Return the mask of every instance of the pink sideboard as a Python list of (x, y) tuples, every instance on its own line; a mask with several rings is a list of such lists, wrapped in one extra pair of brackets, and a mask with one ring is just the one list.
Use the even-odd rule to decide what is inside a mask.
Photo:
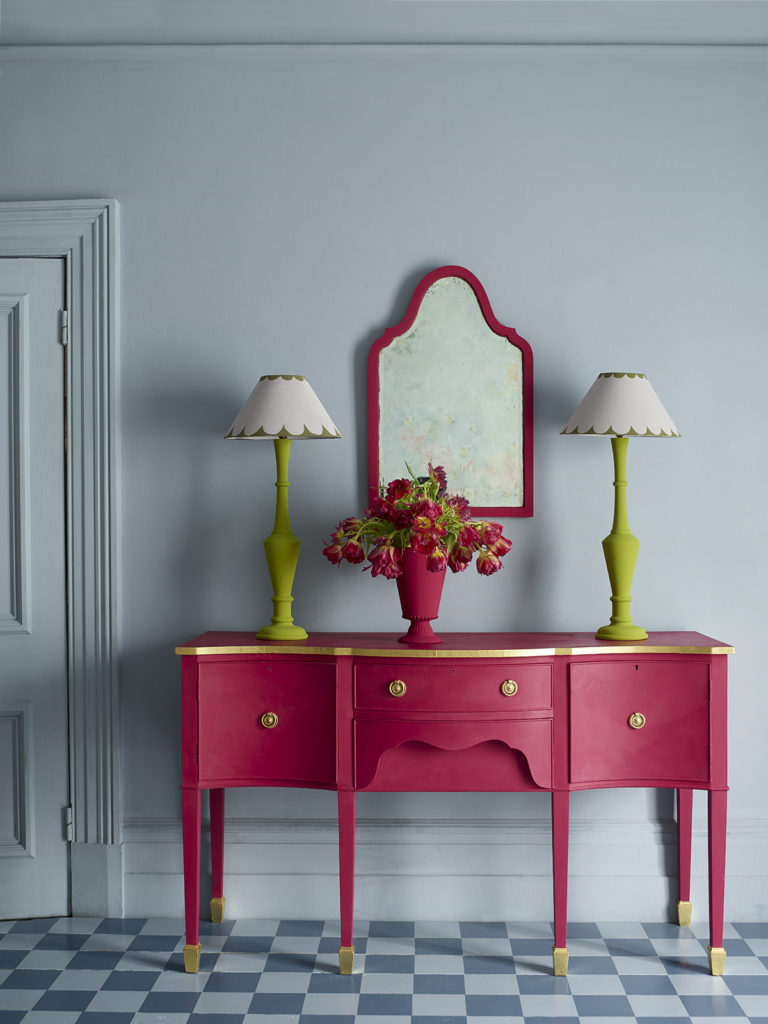
[(397, 634), (372, 633), (316, 634), (297, 642), (262, 642), (252, 633), (208, 632), (176, 648), (182, 659), (182, 778), (187, 972), (199, 970), (201, 789), (210, 789), (212, 889), (211, 912), (214, 921), (223, 917), (224, 790), (240, 786), (286, 786), (338, 791), (341, 926), (340, 971), (349, 974), (353, 967), (354, 805), (355, 791), (542, 791), (551, 793), (554, 918), (553, 966), (556, 974), (567, 973), (567, 889), (569, 801), (571, 791), (612, 787), (660, 787), (677, 789), (678, 815), (679, 925), (690, 923), (690, 868), (692, 791), (708, 791), (710, 969), (714, 975), (724, 971), (723, 912), (727, 781), (726, 729), (728, 645), (694, 632), (656, 632), (637, 645), (598, 641), (590, 634), (444, 634), (442, 645), (419, 649), (397, 643)]

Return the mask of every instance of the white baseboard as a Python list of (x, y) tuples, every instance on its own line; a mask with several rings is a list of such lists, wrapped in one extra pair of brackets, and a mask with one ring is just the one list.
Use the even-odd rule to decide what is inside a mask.
[[(358, 820), (356, 831), (356, 886), (355, 915), (358, 919), (511, 920), (552, 919), (550, 831), (548, 818), (510, 821), (447, 820), (437, 821)], [(225, 887), (228, 917), (338, 919), (337, 833), (335, 819), (269, 820), (236, 819), (226, 822)], [(673, 821), (581, 819), (570, 822), (569, 913), (570, 920), (668, 920), (676, 902), (676, 829)], [(133, 819), (124, 823), (124, 903), (126, 916), (180, 916), (184, 915), (181, 826), (175, 819)], [(768, 920), (768, 819), (729, 822), (726, 918), (735, 921)], [(703, 824), (693, 833), (692, 896), (694, 920), (708, 919), (706, 830)], [(207, 917), (208, 885), (207, 830), (204, 826), (201, 912)]]

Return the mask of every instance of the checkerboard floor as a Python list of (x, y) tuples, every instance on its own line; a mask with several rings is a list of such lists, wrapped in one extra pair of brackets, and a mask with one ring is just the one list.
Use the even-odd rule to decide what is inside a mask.
[(260, 1019), (271, 1024), (346, 1024), (358, 1018), (364, 1024), (496, 1024), (601, 1024), (621, 1022), (693, 1024), (768, 1023), (768, 923), (728, 925), (725, 932), (726, 974), (716, 978), (708, 975), (706, 924), (684, 929), (669, 924), (583, 923), (568, 926), (569, 970), (567, 978), (554, 978), (551, 969), (552, 928), (546, 923), (484, 922), (356, 922), (354, 975), (338, 975), (338, 922), (242, 920), (201, 924), (202, 960), (199, 974), (184, 973), (182, 920), (60, 918), (0, 922), (0, 1024), (253, 1024)]

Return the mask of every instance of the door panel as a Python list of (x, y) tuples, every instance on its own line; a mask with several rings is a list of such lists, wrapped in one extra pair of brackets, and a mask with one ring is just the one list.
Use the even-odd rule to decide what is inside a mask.
[(66, 915), (69, 911), (68, 845), (63, 835), (62, 816), (68, 801), (68, 722), (66, 621), (64, 427), (64, 354), (59, 342), (59, 314), (65, 303), (64, 261), (59, 259), (0, 259), (0, 423), (9, 428), (0, 430), (0, 729), (0, 918)]

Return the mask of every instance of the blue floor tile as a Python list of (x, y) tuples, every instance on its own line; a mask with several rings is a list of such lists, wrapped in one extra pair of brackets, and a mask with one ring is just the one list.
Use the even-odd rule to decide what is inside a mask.
[(635, 1017), (630, 1004), (626, 996), (608, 995), (574, 995), (574, 1002), (580, 1017), (606, 1017), (610, 1018), (629, 1017)]
[(570, 955), (568, 965), (568, 975), (605, 975), (609, 974), (614, 975), (618, 973), (617, 968), (611, 956)]
[(657, 954), (650, 940), (646, 939), (626, 939), (604, 939), (606, 948), (611, 955), (622, 957), (626, 956), (656, 958)]
[(92, 951), (81, 951), (74, 954), (67, 966), (67, 970), (114, 970), (122, 958), (123, 954), (96, 950)]
[(293, 921), (289, 920), (279, 923), (276, 934), (279, 936), (321, 936), (324, 929), (324, 921)]
[(721, 1018), (728, 1017), (745, 1017), (746, 1015), (735, 998), (731, 996), (720, 994), (710, 995), (682, 995), (680, 998), (689, 1016)]
[(412, 995), (383, 993), (360, 994), (358, 1005), (358, 1015), (397, 1016), (410, 1016), (412, 1004)]
[(414, 945), (416, 955), (456, 955), (461, 956), (463, 951), (462, 942), (461, 938), (436, 937), (434, 938), (416, 938)]
[(462, 938), (508, 938), (508, 933), (505, 922), (460, 922), (460, 934)]
[(157, 972), (151, 972), (128, 970), (115, 970), (109, 975), (101, 990), (112, 991), (142, 991), (149, 992), (157, 980), (158, 976)]
[(35, 949), (42, 950), (78, 950), (90, 936), (87, 934), (65, 933), (48, 933), (36, 944)]
[(763, 938), (768, 939), (768, 922), (758, 922), (756, 923), (738, 923), (733, 926), (740, 936), (745, 939), (758, 938)]
[(56, 970), (35, 970), (19, 969), (13, 971), (4, 982), (0, 985), (0, 989), (30, 989), (41, 990), (49, 988), (57, 979), (61, 972)]
[(56, 918), (36, 918), (38, 919), (23, 920), (15, 922), (9, 930), (12, 933), (38, 933), (42, 934), (47, 933), (52, 926), (60, 919)]
[(521, 1001), (519, 996), (513, 995), (468, 995), (466, 996), (467, 1016), (518, 1016), (522, 1015)]
[(85, 1010), (95, 994), (90, 991), (55, 989), (50, 989), (38, 1000), (33, 1007), (35, 1011), (52, 1011)]
[(211, 973), (204, 989), (205, 992), (255, 992), (259, 980), (261, 976), (259, 973), (248, 972), (223, 971)]
[(128, 1012), (94, 1012), (84, 1011), (78, 1018), (77, 1024), (131, 1024), (133, 1018), (133, 1014)]
[(14, 969), (20, 962), (28, 954), (28, 950), (0, 949), (0, 970), (7, 969)]
[(676, 989), (667, 975), (624, 975), (621, 980), (626, 993), (630, 995), (676, 995)]
[(557, 977), (549, 973), (543, 974), (518, 975), (518, 985), (521, 995), (548, 995), (553, 994), (570, 995), (570, 987), (567, 977)]
[(303, 993), (283, 992), (266, 992), (260, 993), (256, 992), (249, 1006), (249, 1014), (300, 1014), (305, 998)]
[[(768, 997), (768, 975), (735, 975), (727, 974), (727, 968), (724, 977), (725, 982), (733, 995), (763, 995)], [(768, 1016), (768, 1001), (765, 1008)]]
[(145, 1013), (167, 1014), (172, 1013), (192, 1013), (199, 998), (199, 992), (178, 992), (154, 991), (147, 994), (140, 1008), (140, 1012)]
[(124, 918), (120, 919), (112, 918), (102, 919), (100, 924), (96, 927), (94, 934), (128, 934), (137, 935), (147, 923), (147, 918)]
[(406, 921), (371, 921), (368, 933), (369, 937), (397, 937), (412, 938), (415, 933), (415, 923)]
[(498, 957), (475, 955), (463, 956), (464, 968), (465, 974), (496, 974), (501, 973), (510, 974), (515, 973), (514, 961), (511, 955), (508, 957)]

